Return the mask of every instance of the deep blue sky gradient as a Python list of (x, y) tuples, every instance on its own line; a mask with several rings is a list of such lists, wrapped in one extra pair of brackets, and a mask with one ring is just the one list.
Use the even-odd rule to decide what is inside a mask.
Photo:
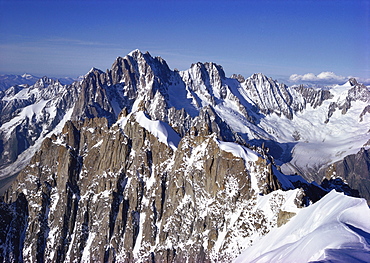
[(288, 77), (292, 74), (319, 73), (325, 71), (333, 71), (336, 75), (370, 78), (369, 58), (370, 40), (370, 0), (334, 1), (168, 1), (37, 1), (0, 0), (0, 72), (18, 74), (26, 72), (40, 76), (44, 75), (60, 77), (65, 76), (75, 77), (87, 73), (92, 66), (104, 70), (110, 68), (116, 57), (125, 55), (135, 48), (164, 58), (172, 69), (184, 70), (190, 67), (191, 63), (211, 61), (222, 65), (228, 76), (235, 73), (247, 76), (259, 72), (274, 77)]

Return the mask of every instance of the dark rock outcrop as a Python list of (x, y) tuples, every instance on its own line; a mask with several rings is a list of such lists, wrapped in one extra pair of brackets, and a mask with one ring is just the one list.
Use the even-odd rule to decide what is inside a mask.
[[(1, 128), (0, 133), (1, 166), (16, 164), (18, 176), (6, 178), (6, 186), (10, 185), (0, 200), (0, 262), (42, 261), (71, 262), (134, 262), (217, 262), (231, 261), (246, 245), (239, 240), (251, 242), (256, 238), (267, 233), (272, 227), (286, 223), (295, 213), (283, 210), (289, 190), (295, 206), (300, 207), (316, 201), (333, 189), (355, 196), (359, 194), (348, 186), (359, 188), (360, 195), (370, 199), (369, 186), (361, 181), (369, 181), (369, 158), (367, 149), (332, 165), (321, 185), (309, 183), (298, 175), (286, 176), (280, 172), (267, 146), (285, 161), (291, 160), (290, 152), (302, 136), (296, 129), (291, 131), (293, 143), (276, 143), (274, 131), (259, 124), (273, 114), (291, 121), (309, 105), (314, 109), (327, 104), (327, 122), (338, 108), (345, 115), (355, 101), (367, 102), (368, 90), (353, 80), (347, 96), (343, 101), (333, 102), (330, 91), (303, 87), (288, 87), (261, 74), (255, 74), (246, 79), (242, 76), (226, 77), (222, 67), (214, 63), (195, 63), (189, 70), (181, 72), (171, 70), (163, 59), (136, 50), (125, 57), (118, 57), (110, 70), (104, 72), (94, 68), (81, 80), (67, 86), (44, 77), (32, 86), (17, 86), (0, 93)], [(28, 149), (30, 162), (16, 163)], [(260, 198), (265, 198), (266, 206), (262, 209), (259, 205)], [(366, 120), (367, 106), (358, 118)]]
[(331, 180), (335, 186), (335, 180), (332, 178), (337, 178), (345, 181), (348, 185), (344, 186), (346, 190), (349, 184), (353, 189), (357, 189), (360, 196), (366, 199), (370, 204), (370, 157), (369, 150), (365, 150), (363, 147), (358, 153), (346, 156), (344, 159), (331, 165), (325, 170), (326, 184), (329, 184)]
[[(20, 174), (1, 200), (2, 227), (0, 237), (4, 244), (1, 256), (4, 261), (13, 261), (13, 254), (26, 261), (96, 261), (103, 262), (141, 261), (176, 262), (187, 260), (194, 262), (222, 261), (233, 259), (236, 250), (243, 249), (232, 240), (235, 235), (246, 238), (254, 233), (266, 233), (272, 223), (262, 210), (254, 209), (258, 192), (268, 193), (280, 188), (268, 161), (259, 156), (256, 162), (243, 159), (220, 149), (216, 134), (188, 135), (182, 138), (176, 151), (161, 142), (147, 130), (140, 126), (132, 115), (126, 117), (126, 125), (121, 128), (116, 124), (109, 128), (107, 119), (101, 118), (87, 119), (83, 122), (66, 122), (61, 135), (46, 139), (30, 163)], [(253, 188), (251, 180), (258, 180), (258, 189)], [(232, 230), (240, 224), (238, 234)]]

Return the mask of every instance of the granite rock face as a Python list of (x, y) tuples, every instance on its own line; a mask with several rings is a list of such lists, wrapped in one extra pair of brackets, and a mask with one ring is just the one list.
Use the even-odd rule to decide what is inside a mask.
[[(81, 80), (68, 85), (63, 85), (58, 81), (43, 77), (33, 85), (14, 86), (0, 93), (0, 178), (13, 176), (23, 168), (40, 145), (43, 139), (59, 132), (67, 120), (82, 121), (86, 118), (102, 117), (107, 118), (109, 125), (113, 125), (122, 109), (126, 108), (128, 113), (144, 109), (152, 119), (164, 121), (172, 126), (182, 137), (203, 121), (209, 122), (208, 118), (214, 118), (216, 127), (210, 127), (212, 132), (217, 132), (220, 138), (227, 141), (242, 140), (271, 140), (278, 141), (287, 136), (276, 133), (276, 128), (262, 121), (267, 117), (276, 115), (292, 121), (308, 108), (317, 109), (325, 115), (325, 123), (329, 122), (333, 114), (339, 109), (344, 116), (358, 101), (366, 103), (370, 101), (370, 93), (366, 86), (360, 84), (354, 79), (349, 80), (351, 87), (346, 94), (334, 101), (332, 90), (318, 89), (302, 86), (289, 87), (259, 73), (247, 78), (234, 75), (228, 79), (221, 66), (214, 63), (195, 63), (186, 71), (171, 70), (162, 58), (135, 50), (126, 56), (117, 58), (110, 69), (105, 72), (93, 67)], [(366, 124), (369, 108), (364, 106), (358, 117), (361, 123)], [(295, 135), (294, 125), (289, 133)]]
[[(266, 234), (277, 223), (276, 218), (271, 218), (262, 210), (256, 208), (257, 195), (282, 188), (271, 170), (271, 163), (262, 156), (250, 150), (246, 151), (251, 160), (246, 160), (222, 149), (216, 135), (187, 135), (182, 138), (175, 150), (159, 140), (137, 122), (134, 115), (122, 117), (124, 124), (109, 126), (106, 118), (87, 119), (82, 122), (67, 122), (60, 135), (45, 139), (40, 149), (33, 157), (30, 163), (19, 175), (1, 201), (1, 218), (4, 223), (0, 233), (2, 243), (1, 254), (3, 261), (68, 261), (119, 262), (136, 261), (177, 262), (181, 261), (200, 262), (229, 261), (245, 248), (234, 240)], [(284, 201), (284, 196), (278, 203), (271, 203), (277, 216)], [(303, 192), (297, 191), (296, 206), (301, 205)]]
[(75, 104), (80, 88), (78, 82), (71, 85), (63, 85), (58, 81), (44, 77), (31, 86), (14, 86), (6, 90), (0, 104), (0, 122), (1, 126), (0, 133), (0, 177), (7, 177), (18, 173), (20, 169), (24, 167), (37, 149), (45, 137), (53, 131), (55, 132), (61, 129), (64, 122), (70, 118), (70, 113)]
[[(273, 159), (273, 151), (278, 152), (287, 162), (295, 144), (302, 143), (305, 135), (289, 124), (300, 125), (298, 118), (308, 110), (319, 110), (324, 125), (331, 125), (340, 108), (342, 116), (347, 116), (359, 100), (364, 105), (369, 101), (368, 89), (354, 80), (337, 101), (334, 92), (301, 86), (289, 87), (261, 74), (255, 74), (248, 78), (237, 76), (227, 78), (221, 66), (214, 63), (195, 63), (186, 71), (171, 70), (163, 59), (136, 50), (124, 57), (118, 57), (107, 72), (92, 68), (81, 80), (67, 86), (45, 77), (32, 86), (14, 86), (0, 93), (0, 151), (1, 155), (0, 166), (0, 262), (135, 262), (229, 262), (245, 248), (275, 227), (286, 223), (295, 214), (285, 209), (288, 205), (298, 207), (317, 201), (333, 188), (351, 195), (369, 197), (366, 184), (361, 184), (359, 178), (368, 181), (369, 163), (368, 150), (364, 149), (356, 155), (350, 155), (326, 169), (315, 169), (315, 178), (325, 178), (321, 185), (306, 181), (304, 172), (300, 175), (285, 175), (280, 171), (281, 160)], [(359, 123), (367, 124), (369, 109), (355, 109)], [(276, 119), (290, 125), (276, 127), (267, 123), (270, 119), (276, 123)], [(286, 130), (288, 135), (276, 136)], [(286, 138), (293, 141), (281, 143)]]
[[(345, 181), (349, 185), (354, 189), (358, 190), (360, 196), (368, 200), (369, 204), (370, 196), (370, 158), (369, 151), (362, 148), (358, 153), (346, 156), (344, 159), (331, 165), (326, 169), (325, 174), (326, 179), (328, 180), (337, 178), (340, 178)], [(339, 184), (340, 186), (343, 184)]]

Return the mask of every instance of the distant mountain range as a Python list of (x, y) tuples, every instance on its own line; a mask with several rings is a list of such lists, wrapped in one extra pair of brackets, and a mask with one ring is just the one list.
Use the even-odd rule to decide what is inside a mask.
[(222, 67), (214, 63), (195, 63), (186, 71), (171, 70), (164, 59), (136, 50), (124, 57), (118, 57), (107, 72), (93, 68), (82, 78), (66, 85), (55, 79), (43, 77), (28, 85), (16, 84), (0, 92), (0, 262), (42, 261), (61, 262), (205, 262), (323, 262), (349, 259), (364, 263), (370, 250), (369, 206), (370, 200), (370, 90), (355, 79), (329, 88), (316, 88), (303, 85), (288, 86), (259, 73), (246, 78), (240, 75), (226, 77)]
[[(11, 86), (24, 84), (31, 85), (35, 84), (37, 80), (41, 79), (40, 78), (30, 74), (24, 73), (26, 74), (20, 75), (14, 75), (8, 74), (0, 75), (0, 90), (4, 91), (5, 90), (11, 87)], [(60, 78), (58, 79), (62, 84), (67, 85), (65, 84), (70, 84), (76, 80), (68, 77), (64, 77), (66, 78)]]

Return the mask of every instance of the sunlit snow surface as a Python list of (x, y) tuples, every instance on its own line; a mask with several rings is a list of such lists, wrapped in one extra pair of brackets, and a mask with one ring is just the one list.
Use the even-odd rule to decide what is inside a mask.
[(142, 111), (138, 111), (130, 114), (126, 117), (118, 118), (117, 124), (123, 129), (131, 117), (133, 115), (138, 124), (158, 139), (158, 141), (167, 145), (173, 150), (176, 150), (181, 138), (170, 125), (164, 122), (157, 120), (153, 121)]
[[(18, 172), (26, 166), (31, 158), (40, 147), (44, 139), (54, 134), (60, 133), (65, 123), (71, 119), (73, 109), (72, 108), (62, 111), (58, 108), (60, 100), (69, 93), (67, 87), (60, 84), (59, 82), (52, 84), (45, 83), (45, 81), (52, 81), (47, 79), (40, 79), (35, 85), (28, 87), (23, 87), (20, 91), (15, 94), (8, 94), (0, 99), (5, 102), (13, 101), (26, 101), (26, 104), (13, 118), (1, 124), (0, 129), (0, 133), (5, 133), (5, 138), (7, 141), (16, 128), (21, 126), (25, 123), (30, 123), (30, 126), (37, 127), (41, 130), (40, 134), (32, 137), (33, 143), (18, 156), (17, 160), (4, 168), (4, 166), (0, 171), (0, 179), (7, 177), (10, 174), (14, 174)], [(57, 118), (60, 118), (56, 124), (53, 124)], [(28, 102), (32, 104), (27, 105)], [(58, 110), (60, 114), (58, 117)]]
[[(27, 149), (18, 156), (17, 160), (8, 166), (0, 170), (0, 178), (6, 177), (8, 175), (13, 173), (13, 174), (18, 172), (25, 167), (33, 156), (39, 149), (41, 145), (45, 138), (49, 137), (53, 134), (57, 134), (61, 132), (63, 127), (67, 121), (71, 119), (71, 117), (73, 109), (68, 109), (63, 118), (53, 130), (49, 131), (46, 130), (46, 129), (42, 132), (40, 137), (34, 142), (34, 144)], [(1, 128), (2, 129), (6, 125), (11, 122), (9, 122), (4, 124)], [(22, 109), (22, 113), (27, 111), (23, 110)]]
[[(356, 154), (366, 143), (370, 138), (369, 130), (370, 126), (370, 121), (369, 114), (365, 115), (361, 122), (359, 116), (368, 103), (360, 101), (351, 104), (351, 108), (344, 114), (338, 108), (330, 118), (328, 123), (325, 123), (327, 116), (330, 103), (334, 102), (341, 105), (351, 87), (349, 83), (345, 83), (347, 84), (334, 86), (330, 91), (335, 97), (324, 101), (322, 105), (314, 109), (308, 103), (305, 110), (296, 113), (292, 121), (282, 116), (280, 117), (275, 114), (268, 115), (261, 120), (260, 126), (271, 133), (281, 143), (293, 142), (297, 143), (292, 150), (292, 160), (289, 162), (296, 167), (300, 168), (302, 172), (319, 169), (323, 166), (343, 159), (346, 155)], [(288, 163), (282, 166), (282, 171), (287, 174), (292, 173)], [(299, 140), (295, 142), (291, 136), (296, 132), (300, 136)]]
[(241, 158), (245, 160), (246, 162), (251, 161), (257, 161), (258, 159), (258, 157), (256, 153), (251, 150), (236, 143), (230, 142), (226, 142), (220, 141), (218, 142), (220, 149), (221, 149), (227, 152), (229, 152), (233, 154), (233, 155)]
[(136, 119), (140, 125), (151, 133), (156, 137), (157, 137), (159, 141), (166, 144), (172, 148), (174, 150), (176, 150), (180, 140), (180, 137), (168, 124), (158, 120), (154, 121), (150, 120), (145, 114), (144, 112), (140, 111), (135, 114), (136, 118)]
[(365, 200), (346, 196), (333, 190), (328, 194), (316, 203), (306, 208), (298, 209), (297, 214), (286, 224), (279, 228), (274, 229), (261, 239), (257, 241), (250, 247), (245, 250), (235, 261), (235, 263), (268, 262), (308, 262), (312, 261), (335, 262), (370, 262), (370, 210)]
[[(180, 74), (187, 85), (187, 90), (192, 90), (193, 107), (211, 105), (217, 114), (235, 131), (251, 141), (274, 141), (281, 145), (284, 157), (274, 156), (277, 164), (282, 166), (282, 171), (287, 174), (292, 174), (296, 172), (307, 175), (316, 174), (318, 170), (344, 158), (345, 156), (359, 152), (362, 147), (369, 148), (366, 144), (370, 137), (369, 129), (370, 125), (370, 114), (366, 114), (360, 119), (361, 114), (369, 102), (364, 100), (355, 99), (349, 103), (350, 96), (349, 92), (353, 87), (350, 82), (329, 88), (330, 98), (323, 100), (321, 104), (314, 107), (293, 87), (288, 87), (287, 90), (291, 95), (295, 105), (300, 105), (300, 110), (294, 110), (290, 119), (283, 114), (270, 113), (264, 115), (256, 109), (260, 106), (274, 109), (276, 96), (272, 91), (270, 85), (263, 75), (257, 74), (258, 80), (251, 80), (251, 84), (240, 83), (234, 79), (211, 79), (209, 85), (213, 85), (211, 94), (203, 82), (198, 83), (200, 72), (195, 66), (190, 69)], [(337, 105), (332, 115), (328, 116), (331, 104)], [(255, 123), (251, 123), (244, 111), (247, 111), (249, 116), (255, 118)], [(341, 110), (347, 103), (351, 104), (346, 112)], [(221, 97), (221, 91), (223, 87), (227, 96)], [(210, 69), (212, 77), (218, 75)], [(178, 105), (178, 109), (185, 105)]]

